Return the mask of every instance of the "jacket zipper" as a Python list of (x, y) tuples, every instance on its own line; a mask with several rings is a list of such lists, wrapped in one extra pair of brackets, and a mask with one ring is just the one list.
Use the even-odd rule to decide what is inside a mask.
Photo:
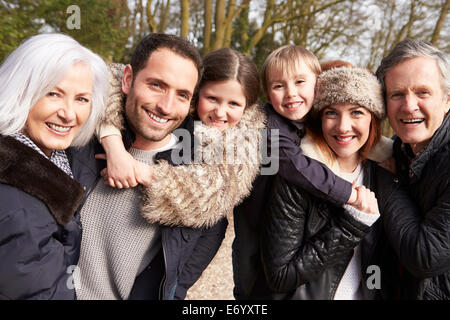
[(159, 292), (160, 300), (164, 300), (165, 294), (165, 286), (167, 269), (167, 265), (165, 248), (163, 239), (161, 237), (162, 242), (162, 246), (164, 262), (165, 268), (163, 277), (160, 284)]

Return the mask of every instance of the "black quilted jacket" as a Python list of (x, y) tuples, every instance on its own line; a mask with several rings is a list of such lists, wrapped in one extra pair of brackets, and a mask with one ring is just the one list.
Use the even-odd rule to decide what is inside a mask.
[(427, 147), (412, 160), (408, 157), (409, 146), (403, 144), (398, 137), (394, 143), (394, 154), (400, 179), (407, 185), (411, 197), (418, 206), (417, 210), (406, 210), (388, 215), (386, 221), (386, 229), (403, 266), (402, 298), (406, 299), (443, 300), (450, 300), (450, 167), (450, 116), (447, 116), (441, 126), (436, 132)]
[[(273, 299), (333, 299), (337, 287), (353, 254), (353, 249), (361, 243), (361, 284), (363, 299), (393, 299), (397, 266), (395, 256), (385, 236), (380, 218), (376, 223), (369, 227), (356, 220), (343, 209), (318, 199), (300, 188), (285, 181), (281, 177), (277, 177), (273, 189), (273, 195), (266, 213), (263, 226), (262, 255), (267, 280), (273, 291)], [(387, 207), (395, 210), (395, 204), (399, 193), (404, 193), (399, 188), (399, 184), (394, 181), (394, 176), (371, 161), (367, 161), (364, 166), (364, 184), (377, 194), (384, 193), (385, 203), (379, 203), (380, 213)], [(367, 280), (374, 274), (368, 266), (378, 266), (381, 276), (379, 289), (367, 284)]]

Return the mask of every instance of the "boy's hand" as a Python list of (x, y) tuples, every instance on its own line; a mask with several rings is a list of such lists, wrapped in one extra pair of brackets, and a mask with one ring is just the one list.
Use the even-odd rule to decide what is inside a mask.
[(350, 197), (348, 201), (347, 202), (348, 205), (355, 206), (357, 199), (357, 195), (356, 182), (355, 180), (352, 184), (352, 189)]
[(353, 206), (360, 211), (371, 214), (379, 214), (379, 210), (377, 200), (374, 193), (369, 189), (363, 186), (360, 186), (356, 188), (357, 192), (357, 198), (356, 202), (351, 206)]

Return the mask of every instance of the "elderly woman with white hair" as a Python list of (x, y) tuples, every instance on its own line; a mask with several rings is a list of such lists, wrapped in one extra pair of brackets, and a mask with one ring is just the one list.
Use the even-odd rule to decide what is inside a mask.
[(0, 96), (0, 293), (0, 299), (76, 299), (72, 273), (78, 261), (81, 239), (81, 228), (79, 208), (95, 181), (95, 160), (80, 159), (75, 148), (87, 144), (93, 135), (96, 125), (102, 117), (108, 86), (108, 69), (102, 59), (70, 37), (62, 34), (40, 34), (27, 39), (0, 66), (0, 81), (3, 86)]

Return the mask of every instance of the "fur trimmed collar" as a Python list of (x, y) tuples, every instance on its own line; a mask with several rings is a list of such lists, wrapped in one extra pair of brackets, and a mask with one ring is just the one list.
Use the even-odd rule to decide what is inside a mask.
[(266, 115), (264, 111), (264, 107), (257, 103), (247, 107), (243, 114), (241, 119), (234, 127), (226, 129), (225, 131), (221, 131), (213, 126), (208, 126), (204, 124), (199, 121), (196, 121), (194, 134), (204, 134), (209, 135), (215, 132), (224, 134), (228, 132), (242, 132), (248, 130), (256, 130), (265, 129), (267, 126), (267, 119)]
[[(228, 160), (225, 154), (229, 154), (239, 163), (246, 163), (250, 162), (260, 164), (259, 153), (260, 155), (259, 144), (261, 141), (261, 129), (267, 128), (267, 118), (262, 106), (257, 103), (247, 107), (243, 114), (241, 119), (235, 126), (221, 131), (215, 127), (206, 125), (199, 121), (196, 122), (194, 128), (194, 137), (201, 140), (194, 151), (197, 155), (202, 154), (202, 159), (204, 163), (211, 164), (226, 164)], [(250, 146), (250, 152), (247, 152), (242, 148)], [(230, 153), (231, 150), (226, 150), (231, 147), (235, 149)]]
[[(223, 140), (227, 135), (239, 137), (252, 133), (239, 142), (239, 148), (233, 148), (238, 163), (227, 163), (228, 158), (219, 156), (216, 161), (209, 163), (203, 157), (202, 162), (173, 167), (163, 160), (155, 166), (152, 183), (148, 188), (143, 189), (143, 197), (141, 207), (142, 214), (147, 221), (164, 225), (199, 228), (212, 226), (222, 218), (232, 213), (234, 207), (250, 194), (253, 182), (257, 175), (260, 167), (259, 152), (260, 141), (262, 140), (260, 129), (265, 129), (267, 120), (265, 112), (261, 106), (256, 104), (248, 107), (240, 121), (237, 125), (222, 132), (215, 128), (200, 124), (195, 124), (195, 136), (202, 135), (201, 145), (204, 150), (218, 150), (218, 154), (224, 152)], [(244, 147), (244, 152), (239, 151), (240, 147)]]
[(70, 222), (78, 207), (83, 199), (84, 191), (80, 184), (65, 173), (50, 161), (42, 156), (32, 149), (11, 137), (5, 136), (0, 136), (0, 183), (6, 184), (16, 188), (44, 202), (58, 224), (64, 225)]
[(304, 155), (310, 158), (318, 161), (326, 165), (334, 174), (339, 175), (340, 171), (337, 161), (326, 156), (318, 146), (318, 145), (314, 143), (310, 135), (307, 134), (302, 138), (300, 146)]

